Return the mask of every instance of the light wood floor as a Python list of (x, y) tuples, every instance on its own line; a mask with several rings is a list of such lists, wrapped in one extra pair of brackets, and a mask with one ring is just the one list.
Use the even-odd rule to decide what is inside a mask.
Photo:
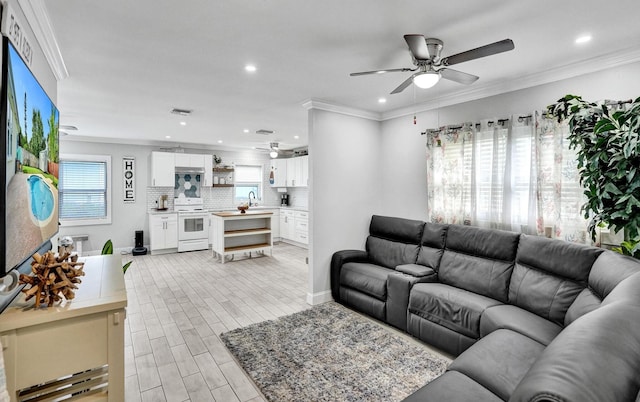
[(232, 329), (290, 314), (310, 307), (306, 302), (308, 268), (305, 262), (307, 250), (281, 243), (274, 247), (273, 256), (239, 260), (222, 264), (213, 258), (210, 251), (203, 251), (152, 256), (127, 257), (122, 260), (134, 260), (125, 277), (128, 299), (127, 316), (125, 330), (125, 390), (127, 402), (183, 401), (200, 402), (264, 401), (260, 394), (220, 341), (219, 334)]

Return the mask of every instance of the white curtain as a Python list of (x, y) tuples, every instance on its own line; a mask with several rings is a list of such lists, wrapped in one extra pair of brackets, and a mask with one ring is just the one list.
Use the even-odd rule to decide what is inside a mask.
[(576, 154), (574, 150), (569, 149), (567, 136), (569, 131), (567, 123), (558, 123), (554, 118), (547, 118), (536, 112), (536, 125), (535, 136), (537, 173), (535, 190), (536, 204), (536, 232), (541, 235), (549, 235), (569, 241), (583, 243), (591, 243), (591, 238), (587, 234), (588, 221), (584, 219), (581, 207), (586, 200), (579, 179)]
[(575, 153), (568, 149), (567, 126), (543, 117), (538, 113), (524, 116), (512, 116), (508, 119), (486, 119), (477, 124), (468, 123), (458, 127), (447, 127), (427, 133), (427, 161), (428, 217), (433, 222), (464, 224), (515, 231), (560, 238), (565, 240), (584, 243), (589, 240), (586, 234), (586, 221), (582, 218), (580, 210), (583, 200), (576, 163)]

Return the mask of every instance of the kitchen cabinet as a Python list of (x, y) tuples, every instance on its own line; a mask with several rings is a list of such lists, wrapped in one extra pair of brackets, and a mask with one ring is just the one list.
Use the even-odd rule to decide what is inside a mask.
[(175, 167), (182, 167), (203, 169), (205, 166), (205, 155), (201, 154), (197, 154), (175, 153)]
[(211, 187), (213, 184), (213, 159), (212, 155), (205, 155), (204, 158), (204, 186), (207, 187)]
[(308, 212), (304, 211), (294, 211), (294, 233), (293, 240), (304, 245), (308, 245)]
[(294, 215), (294, 211), (281, 209), (280, 214), (280, 239), (293, 240), (295, 229)]
[(307, 187), (308, 185), (309, 168), (308, 165), (308, 156), (304, 156), (302, 157), (298, 157), (286, 159), (286, 187)]
[(159, 152), (152, 152), (150, 159), (150, 179), (149, 184), (153, 187), (174, 187), (175, 183), (175, 153)]
[(178, 243), (178, 219), (176, 213), (166, 213), (162, 214), (149, 214), (150, 240), (151, 254), (159, 254), (167, 252), (173, 252), (177, 251)]
[(273, 240), (271, 231), (272, 221), (272, 213), (265, 211), (248, 211), (243, 214), (237, 211), (233, 212), (222, 212), (212, 213), (211, 218), (211, 224), (213, 233), (212, 244), (212, 251), (214, 256), (220, 256), (221, 263), (225, 263), (227, 255), (232, 255), (232, 260), (234, 254), (239, 253), (272, 251)]
[(270, 177), (273, 173), (273, 183), (270, 179), (270, 187), (287, 187), (287, 159), (272, 159), (270, 163)]
[(300, 186), (305, 187), (309, 186), (308, 185), (309, 179), (309, 157), (310, 156), (306, 155), (299, 158), (301, 162), (301, 169)]

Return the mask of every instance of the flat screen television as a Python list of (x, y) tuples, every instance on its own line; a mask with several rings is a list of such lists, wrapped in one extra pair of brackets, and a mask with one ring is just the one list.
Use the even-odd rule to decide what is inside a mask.
[(39, 83), (14, 47), (6, 37), (2, 37), (2, 86), (0, 94), (0, 129), (5, 140), (0, 141), (1, 154), (4, 162), (0, 167), (0, 177), (3, 183), (0, 187), (0, 208), (3, 219), (3, 229), (0, 233), (0, 277), (4, 277), (13, 270), (30, 265), (30, 257), (37, 251), (51, 248), (50, 239), (58, 233), (58, 180), (59, 146), (58, 130), (59, 122), (59, 111)]

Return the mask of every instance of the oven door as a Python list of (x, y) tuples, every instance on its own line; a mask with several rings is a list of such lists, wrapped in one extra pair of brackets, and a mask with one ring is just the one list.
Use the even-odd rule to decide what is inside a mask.
[(179, 213), (179, 227), (178, 240), (187, 240), (208, 239), (208, 214), (196, 213), (197, 214), (189, 213)]

